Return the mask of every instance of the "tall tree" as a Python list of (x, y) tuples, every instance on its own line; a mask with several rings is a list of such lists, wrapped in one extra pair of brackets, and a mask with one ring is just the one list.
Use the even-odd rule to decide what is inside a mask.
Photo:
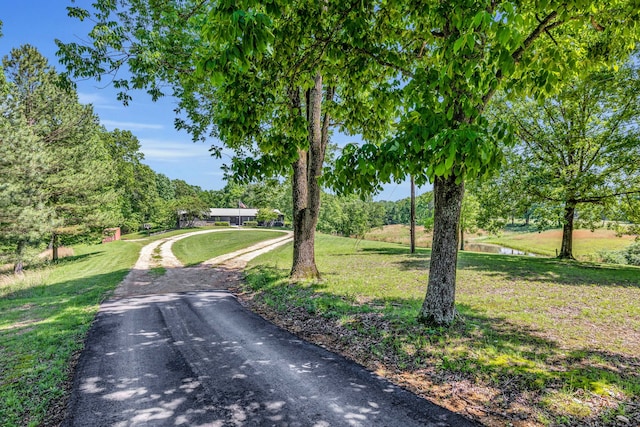
[[(206, 2), (191, 0), (179, 2), (126, 1), (120, 2), (104, 0), (96, 2), (95, 14), (80, 8), (70, 8), (70, 14), (81, 19), (92, 17), (97, 23), (90, 34), (94, 42), (92, 46), (59, 43), (63, 60), (76, 75), (93, 76), (117, 69), (126, 63), (132, 74), (132, 79), (116, 79), (113, 84), (124, 89), (145, 87), (154, 98), (162, 95), (162, 85), (169, 82), (185, 116), (177, 119), (177, 125), (190, 131), (196, 139), (212, 134), (220, 137), (223, 143), (237, 152), (230, 169), (238, 178), (257, 179), (274, 176), (292, 177), (294, 252), (291, 276), (295, 278), (318, 277), (314, 251), (314, 236), (320, 204), (320, 180), (331, 126), (336, 120), (346, 132), (360, 132), (372, 138), (378, 137), (392, 116), (384, 111), (394, 106), (380, 96), (390, 85), (385, 70), (377, 62), (366, 60), (358, 50), (350, 48), (371, 35), (368, 31), (368, 18), (374, 11), (374, 5), (357, 2), (327, 1), (320, 3), (297, 1), (256, 2), (251, 0), (235, 2)], [(374, 92), (379, 99), (374, 108), (369, 108)]]
[[(518, 140), (517, 152), (524, 163), (528, 165), (526, 174), (528, 191), (539, 201), (562, 204), (563, 237), (559, 254), (560, 258), (573, 258), (573, 230), (578, 207), (582, 205), (603, 205), (617, 197), (640, 193), (640, 84), (637, 70), (624, 68), (619, 71), (605, 69), (574, 80), (561, 89), (558, 94), (548, 99), (542, 104), (527, 99), (506, 104), (502, 116), (513, 123)], [(582, 209), (581, 219), (586, 219), (587, 210)], [(599, 222), (602, 216), (596, 215), (594, 219)]]
[(14, 263), (14, 273), (21, 273), (29, 246), (40, 243), (51, 232), (50, 225), (53, 218), (53, 209), (46, 207), (46, 194), (44, 190), (43, 181), (48, 171), (47, 153), (44, 149), (43, 141), (33, 134), (24, 117), (16, 113), (15, 109), (7, 108), (12, 102), (0, 104), (0, 178), (0, 248), (0, 252), (5, 247), (10, 251), (9, 261)]
[(485, 0), (484, 1), (427, 2), (418, 8), (413, 2), (381, 2), (376, 8), (377, 19), (372, 27), (382, 36), (376, 46), (365, 46), (366, 51), (372, 52), (372, 60), (380, 60), (382, 51), (390, 51), (383, 59), (402, 68), (406, 79), (404, 107), (405, 114), (399, 120), (397, 137), (381, 145), (369, 144), (343, 149), (344, 158), (336, 163), (341, 171), (335, 185), (342, 189), (370, 187), (370, 182), (412, 174), (418, 184), (433, 181), (435, 206), (434, 232), (427, 293), (419, 317), (427, 323), (451, 324), (455, 317), (455, 286), (459, 221), (465, 181), (486, 175), (501, 163), (499, 144), (508, 132), (503, 123), (489, 124), (484, 111), (498, 89), (504, 89), (514, 96), (529, 92), (540, 98), (553, 92), (561, 79), (569, 79), (592, 63), (601, 63), (629, 53), (639, 38), (640, 11), (633, 0), (602, 3), (577, 0), (558, 2), (551, 1), (523, 2)]
[[(515, 152), (513, 147), (505, 147), (505, 161), (499, 172), (484, 180), (476, 180), (467, 185), (466, 192), (476, 198), (478, 203), (477, 226), (485, 230), (495, 233), (503, 229), (509, 221), (514, 224), (516, 218), (524, 218), (525, 224), (529, 225), (534, 206), (532, 197), (527, 185), (527, 179), (528, 165)], [(500, 114), (491, 120), (504, 120)]]
[(90, 106), (81, 105), (74, 90), (63, 86), (64, 81), (33, 46), (25, 45), (12, 51), (3, 61), (4, 71), (13, 89), (11, 96), (15, 113), (23, 117), (35, 137), (42, 142), (44, 150), (47, 154), (47, 172), (43, 177), (42, 184), (46, 197), (45, 203), (54, 213), (51, 228), (51, 241), (53, 248), (53, 259), (57, 259), (58, 240), (60, 235), (74, 235), (107, 225), (112, 213), (113, 191), (113, 180), (110, 174), (110, 159), (100, 136), (99, 123)]

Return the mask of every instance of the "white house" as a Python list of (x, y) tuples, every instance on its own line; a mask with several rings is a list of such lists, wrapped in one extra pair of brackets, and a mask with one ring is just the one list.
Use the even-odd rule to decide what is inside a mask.
[[(191, 225), (198, 226), (204, 226), (216, 222), (229, 222), (230, 225), (241, 225), (248, 221), (257, 221), (257, 216), (259, 209), (249, 208), (210, 208), (207, 216), (205, 216), (199, 220), (193, 221)], [(273, 225), (280, 226), (284, 225), (284, 214), (275, 208), (274, 212), (278, 214), (278, 218)], [(182, 214), (181, 212), (180, 227), (184, 227), (187, 221), (182, 219)]]

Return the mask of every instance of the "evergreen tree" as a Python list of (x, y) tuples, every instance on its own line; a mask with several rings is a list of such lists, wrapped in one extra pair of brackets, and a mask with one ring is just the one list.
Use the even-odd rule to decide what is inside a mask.
[[(90, 106), (83, 106), (78, 101), (77, 95), (62, 79), (34, 47), (26, 45), (12, 50), (9, 57), (4, 58), (3, 66), (10, 89), (7, 104), (8, 113), (25, 125), (40, 151), (43, 164), (38, 180), (39, 206), (52, 213), (51, 218), (47, 223), (53, 249), (53, 258), (57, 260), (57, 249), (60, 235), (75, 235), (102, 228), (112, 220), (114, 195), (110, 159), (100, 136), (98, 120)], [(30, 160), (26, 157), (14, 159), (14, 167), (20, 168)], [(12, 206), (18, 201), (9, 201)]]
[(47, 173), (46, 153), (43, 142), (32, 133), (24, 118), (16, 114), (4, 104), (0, 109), (0, 253), (8, 253), (7, 261), (14, 263), (14, 273), (21, 273), (29, 247), (42, 242), (45, 236), (50, 233), (50, 227), (53, 217), (53, 210), (46, 206), (46, 196), (43, 185), (43, 180)]

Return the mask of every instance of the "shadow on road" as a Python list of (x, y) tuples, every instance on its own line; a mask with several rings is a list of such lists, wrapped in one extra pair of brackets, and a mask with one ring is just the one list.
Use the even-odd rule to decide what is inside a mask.
[(246, 310), (225, 290), (141, 297), (107, 302), (103, 306), (89, 335), (86, 348), (79, 363), (68, 417), (63, 426), (137, 425), (296, 425), (300, 426), (369, 425), (401, 426), (414, 425), (473, 425), (466, 420), (389, 383), (350, 361), (299, 339)]

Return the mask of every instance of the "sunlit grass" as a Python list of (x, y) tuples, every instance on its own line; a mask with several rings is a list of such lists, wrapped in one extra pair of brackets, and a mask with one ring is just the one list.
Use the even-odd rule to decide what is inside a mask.
[(122, 235), (121, 238), (123, 240), (143, 240), (148, 243), (157, 240), (165, 238), (188, 233), (198, 231), (209, 229), (219, 229), (230, 228), (225, 226), (215, 226), (211, 226), (179, 229), (169, 231), (162, 233), (150, 235), (144, 231)]
[[(561, 247), (562, 237), (562, 230), (548, 230), (543, 232), (523, 233), (506, 233), (501, 236), (491, 236), (483, 240), (483, 242), (493, 243), (527, 252), (532, 252), (549, 256), (556, 256)], [(618, 237), (614, 231), (601, 229), (592, 231), (580, 229), (574, 231), (573, 238), (573, 248), (574, 256), (578, 258), (594, 259), (600, 251), (622, 250), (629, 246), (635, 239), (631, 236), (626, 236)]]
[[(604, 420), (613, 413), (624, 413), (626, 405), (636, 404), (640, 391), (640, 378), (637, 374), (640, 357), (640, 269), (515, 256), (468, 253), (459, 253), (456, 305), (462, 320), (450, 329), (430, 328), (418, 323), (416, 317), (426, 291), (430, 251), (422, 249), (412, 256), (404, 246), (319, 235), (316, 246), (317, 261), (324, 278), (318, 283), (290, 284), (286, 276), (291, 262), (291, 246), (284, 247), (253, 260), (247, 279), (257, 298), (285, 317), (301, 308), (310, 316), (321, 317), (353, 332), (340, 338), (355, 358), (369, 365), (392, 365), (396, 370), (418, 373), (435, 369), (436, 375), (464, 379), (526, 402), (538, 423), (582, 425), (590, 418)], [(607, 403), (598, 407), (588, 404), (594, 396)], [(497, 401), (488, 398), (486, 405), (498, 405)], [(492, 407), (497, 412), (508, 411), (503, 407)]]
[(99, 305), (119, 283), (136, 261), (140, 245), (135, 243), (114, 242), (103, 245), (74, 247), (75, 255), (62, 260), (56, 265), (44, 269), (28, 271), (23, 277), (3, 276), (0, 282), (0, 424), (8, 426), (27, 425), (31, 426), (42, 425), (52, 414), (49, 408), (66, 395), (65, 383), (68, 379), (73, 355), (82, 348), (86, 333), (98, 309)]
[(176, 257), (185, 265), (195, 265), (217, 256), (236, 251), (252, 245), (261, 241), (283, 236), (283, 233), (274, 231), (262, 230), (230, 230), (211, 233), (201, 234), (185, 238), (178, 241), (173, 244), (172, 249)]

